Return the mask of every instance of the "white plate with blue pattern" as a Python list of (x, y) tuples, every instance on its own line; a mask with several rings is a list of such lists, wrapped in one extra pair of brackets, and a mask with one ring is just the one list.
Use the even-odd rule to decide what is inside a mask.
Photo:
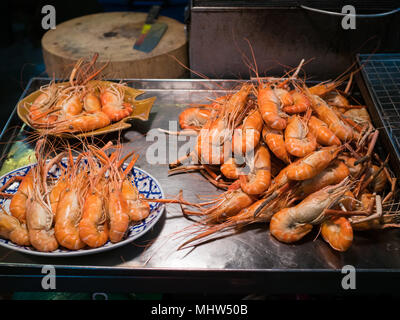
[[(124, 239), (117, 243), (108, 242), (99, 248), (86, 248), (74, 251), (60, 247), (56, 250), (52, 252), (41, 252), (32, 247), (20, 246), (0, 237), (0, 246), (27, 254), (50, 257), (60, 257), (79, 256), (102, 252), (117, 248), (127, 244), (142, 236), (154, 226), (160, 219), (164, 211), (164, 205), (160, 203), (149, 202), (151, 210), (149, 216), (145, 219), (138, 223), (130, 226)], [(145, 171), (134, 166), (130, 173), (137, 188), (140, 193), (149, 199), (160, 199), (164, 198), (164, 193), (160, 184), (155, 178)], [(34, 164), (32, 164), (13, 170), (0, 178), (0, 187), (7, 183), (13, 176), (25, 176)], [(20, 182), (14, 182), (3, 191), (7, 193), (14, 194), (18, 189)], [(58, 166), (54, 166), (49, 173), (50, 177), (57, 178), (61, 175), (61, 171)], [(8, 214), (9, 210), (10, 199), (0, 198), (0, 204)], [(65, 168), (67, 165), (67, 159), (63, 159), (61, 163)], [(124, 169), (128, 164), (124, 164)]]

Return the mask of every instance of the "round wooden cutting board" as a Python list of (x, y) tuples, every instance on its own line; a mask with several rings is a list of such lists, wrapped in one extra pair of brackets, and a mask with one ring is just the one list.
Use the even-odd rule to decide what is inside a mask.
[(168, 28), (158, 44), (151, 52), (147, 53), (133, 49), (133, 46), (140, 33), (148, 13), (126, 12), (112, 12), (106, 13), (94, 14), (80, 17), (64, 22), (56, 26), (56, 29), (47, 31), (42, 39), (42, 50), (47, 73), (50, 77), (63, 78), (68, 78), (73, 66), (77, 60), (83, 57), (90, 58), (95, 52), (99, 53), (99, 58), (96, 66), (100, 66), (106, 62), (110, 62), (107, 68), (102, 72), (102, 76), (109, 79), (130, 78), (181, 78), (187, 75), (187, 70), (178, 64), (171, 56), (175, 57), (186, 66), (188, 65), (187, 40), (183, 24), (171, 18), (159, 16), (157, 22), (167, 23)]

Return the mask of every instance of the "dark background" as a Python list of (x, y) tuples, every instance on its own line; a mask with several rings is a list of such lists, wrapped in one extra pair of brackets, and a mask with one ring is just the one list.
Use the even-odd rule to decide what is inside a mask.
[(3, 127), (22, 93), (30, 78), (37, 76), (46, 76), (40, 43), (41, 38), (46, 31), (41, 28), (41, 21), (44, 16), (40, 11), (45, 4), (53, 5), (56, 10), (56, 23), (58, 24), (76, 17), (94, 13), (116, 11), (130, 11), (147, 12), (152, 5), (162, 4), (161, 15), (170, 17), (184, 23), (184, 12), (190, 0), (146, 1), (118, 0), (84, 0), (79, 1), (39, 0), (2, 0), (0, 4), (0, 75), (0, 129)]

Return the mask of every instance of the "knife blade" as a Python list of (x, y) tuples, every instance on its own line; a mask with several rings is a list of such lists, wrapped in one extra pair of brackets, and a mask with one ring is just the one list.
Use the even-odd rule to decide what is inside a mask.
[(162, 6), (156, 5), (152, 6), (145, 21), (145, 23), (142, 28), (141, 33), (139, 37), (136, 41), (134, 45), (134, 49), (148, 53), (158, 44), (163, 35), (167, 29), (167, 24), (163, 23), (155, 23)]

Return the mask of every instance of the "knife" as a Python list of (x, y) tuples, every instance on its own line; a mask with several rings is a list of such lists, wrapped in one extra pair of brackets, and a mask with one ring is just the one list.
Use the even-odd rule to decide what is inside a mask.
[(161, 10), (161, 6), (157, 5), (152, 6), (145, 21), (145, 24), (143, 25), (141, 33), (139, 37), (136, 41), (134, 45), (134, 49), (148, 53), (154, 49), (166, 31), (168, 27), (166, 23), (155, 23), (155, 19), (156, 20)]

